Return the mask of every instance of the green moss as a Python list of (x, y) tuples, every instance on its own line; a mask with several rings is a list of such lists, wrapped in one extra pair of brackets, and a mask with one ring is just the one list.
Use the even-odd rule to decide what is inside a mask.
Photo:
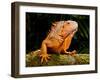
[(61, 54), (54, 53), (50, 54), (51, 56), (49, 60), (47, 61), (49, 62), (45, 62), (41, 63), (41, 58), (40, 60), (39, 54), (40, 50), (38, 50), (27, 54), (26, 57), (26, 67), (42, 66), (51, 66), (64, 65), (78, 65), (85, 64), (89, 64), (89, 54), (77, 54), (73, 56), (69, 55)]

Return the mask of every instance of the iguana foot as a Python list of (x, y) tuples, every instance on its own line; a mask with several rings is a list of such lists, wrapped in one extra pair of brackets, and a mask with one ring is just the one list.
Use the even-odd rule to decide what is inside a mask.
[(72, 56), (76, 55), (77, 52), (78, 51), (74, 50), (69, 54)]
[(76, 50), (71, 51), (73, 52), (67, 52), (66, 50), (65, 54), (73, 56), (76, 54)]
[(48, 59), (50, 59), (50, 55), (46, 54), (40, 54), (41, 59), (41, 63), (46, 62), (48, 62)]

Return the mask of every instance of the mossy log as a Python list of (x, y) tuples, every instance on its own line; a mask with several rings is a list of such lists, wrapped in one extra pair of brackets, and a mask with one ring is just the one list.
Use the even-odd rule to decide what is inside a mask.
[(77, 52), (77, 54), (73, 56), (64, 54), (59, 54), (55, 53), (49, 54), (51, 55), (50, 60), (47, 61), (49, 62), (45, 62), (41, 63), (41, 60), (39, 56), (40, 50), (35, 50), (37, 51), (33, 51), (27, 54), (26, 55), (26, 67), (42, 66), (51, 66), (64, 65), (78, 65), (85, 64), (89, 64), (89, 54), (78, 54)]

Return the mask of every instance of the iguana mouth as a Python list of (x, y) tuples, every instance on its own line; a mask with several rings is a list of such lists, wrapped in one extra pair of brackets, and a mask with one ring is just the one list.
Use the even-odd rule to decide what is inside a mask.
[(77, 28), (73, 30), (68, 33), (66, 37), (68, 36), (74, 32), (78, 31), (77, 30)]
[(77, 30), (77, 29), (78, 28), (74, 29), (66, 34), (66, 37), (62, 36), (64, 35), (58, 35), (65, 38), (67, 37), (74, 32), (78, 31)]
[(75, 32), (73, 31), (77, 31), (77, 27), (76, 29), (72, 30), (70, 33)]

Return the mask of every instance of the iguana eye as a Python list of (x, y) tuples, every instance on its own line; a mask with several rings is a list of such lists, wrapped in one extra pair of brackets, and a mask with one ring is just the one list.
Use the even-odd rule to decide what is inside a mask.
[(55, 22), (54, 24), (53, 22), (52, 26), (56, 26)]
[(55, 26), (53, 23), (52, 26)]
[(70, 22), (67, 22), (67, 24), (70, 24)]

